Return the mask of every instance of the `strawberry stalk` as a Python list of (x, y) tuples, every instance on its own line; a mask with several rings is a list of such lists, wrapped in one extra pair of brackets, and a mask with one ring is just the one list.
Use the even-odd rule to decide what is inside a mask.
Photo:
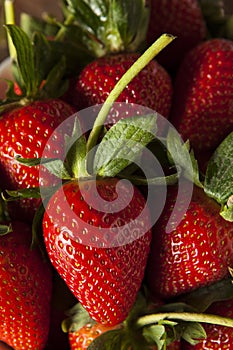
[(143, 316), (138, 318), (136, 322), (136, 328), (140, 328), (154, 324), (158, 324), (156, 323), (162, 324), (164, 319), (165, 323), (168, 320), (179, 320), (189, 322), (195, 322), (206, 323), (223, 326), (229, 327), (233, 328), (233, 320), (232, 318), (224, 317), (216, 315), (204, 313), (186, 312), (167, 312), (163, 313), (159, 313), (148, 315)]
[(169, 44), (176, 38), (170, 34), (163, 34), (141, 55), (129, 69), (121, 78), (114, 87), (106, 99), (106, 100), (99, 112), (96, 119), (89, 137), (87, 143), (87, 151), (89, 151), (95, 146), (102, 128), (109, 112), (113, 104), (125, 88), (152, 59), (159, 53)]
[[(6, 24), (15, 24), (15, 17), (14, 4), (14, 0), (5, 0), (4, 3), (5, 20)], [(16, 57), (16, 52), (12, 40), (8, 32), (7, 34), (7, 38), (8, 42), (9, 53), (12, 60)]]

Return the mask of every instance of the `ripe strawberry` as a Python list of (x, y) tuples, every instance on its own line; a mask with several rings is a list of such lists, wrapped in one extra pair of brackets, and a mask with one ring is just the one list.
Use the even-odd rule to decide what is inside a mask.
[(158, 57), (159, 62), (168, 69), (176, 67), (187, 52), (198, 44), (204, 39), (206, 38), (206, 26), (198, 0), (151, 0), (151, 8), (150, 17), (147, 35), (147, 42), (149, 46), (163, 33), (170, 33), (178, 37), (175, 42), (168, 48), (166, 52), (161, 52)]
[[(52, 99), (41, 101), (35, 101), (23, 107), (20, 107), (3, 113), (0, 120), (0, 169), (1, 173), (0, 188), (5, 189), (13, 190), (36, 187), (39, 187), (39, 166), (30, 168), (27, 166), (19, 163), (15, 158), (16, 155), (20, 155), (25, 158), (30, 158), (41, 157), (43, 153), (45, 145), (47, 144), (47, 150), (46, 152), (48, 157), (55, 157), (62, 156), (64, 151), (60, 139), (65, 136), (60, 135), (56, 135), (57, 139), (48, 141), (52, 133), (62, 121), (74, 113), (74, 109), (66, 103), (58, 99)], [(16, 213), (18, 218), (22, 217), (31, 220), (40, 202), (40, 199), (33, 199), (23, 199), (18, 202), (12, 203), (12, 208), (11, 213), (14, 217)]]
[[(184, 350), (203, 350), (201, 349), (215, 350), (232, 349), (233, 339), (233, 332), (232, 328), (218, 325), (204, 324), (204, 327), (207, 335), (206, 339), (202, 340), (197, 344), (193, 346), (185, 342), (182, 344), (181, 349)], [(233, 318), (233, 299), (225, 301), (221, 301), (213, 303), (206, 312), (217, 315)]]
[[(145, 200), (136, 187), (132, 188), (128, 182), (124, 183), (115, 178), (98, 180), (76, 181), (68, 182), (50, 198), (43, 220), (44, 240), (50, 260), (71, 290), (95, 321), (108, 325), (114, 325), (124, 320), (133, 304), (142, 281), (149, 251), (151, 236), (149, 212), (145, 206)], [(127, 198), (131, 198), (129, 204)], [(138, 218), (141, 213), (142, 217)]]
[(116, 325), (115, 327), (111, 327), (98, 323), (88, 323), (85, 325), (80, 329), (74, 332), (69, 332), (69, 337), (70, 349), (73, 350), (86, 350), (88, 347), (93, 341), (95, 339), (102, 334), (110, 330), (116, 329)]
[[(45, 38), (39, 32), (35, 37), (35, 42), (32, 42), (23, 30), (19, 27), (12, 25), (8, 25), (7, 29), (16, 49), (17, 59), (16, 73), (17, 78), (20, 76), (16, 83), (11, 82), (6, 97), (0, 104), (0, 110), (1, 114), (0, 123), (0, 171), (1, 175), (0, 186), (2, 190), (15, 190), (35, 187), (39, 187), (39, 167), (35, 168), (30, 168), (17, 162), (14, 156), (19, 155), (25, 158), (41, 158), (46, 144), (47, 145), (46, 156), (58, 157), (62, 155), (64, 151), (62, 147), (59, 147), (64, 136), (56, 134), (48, 143), (49, 138), (59, 124), (75, 112), (74, 108), (58, 98), (59, 96), (63, 94), (65, 85), (62, 79), (65, 65), (63, 60), (59, 60), (57, 65), (56, 58), (52, 57), (51, 48)], [(23, 199), (17, 203), (12, 204), (11, 216), (31, 220), (40, 202), (38, 199)], [(40, 61), (39, 57), (44, 57), (43, 65)], [(45, 48), (49, 53), (44, 58)]]
[(0, 298), (1, 302), (0, 325), (0, 339), (15, 349), (35, 349), (40, 350), (44, 349), (48, 336), (50, 321), (50, 304), (52, 288), (52, 279), (51, 266), (49, 262), (43, 260), (40, 249), (31, 249), (31, 229), (29, 225), (25, 223), (16, 221), (12, 223), (12, 232), (0, 237)]
[(219, 38), (209, 40), (199, 45), (190, 51), (186, 56), (180, 66), (175, 80), (173, 104), (170, 119), (171, 121), (183, 138), (185, 140), (189, 139), (194, 150), (201, 152), (215, 149), (218, 145), (229, 132), (233, 130), (232, 109), (233, 90), (232, 77), (233, 47), (233, 42), (229, 40)]
[[(122, 75), (126, 72), (139, 56), (139, 54), (128, 54), (124, 53), (100, 58), (88, 64), (82, 71), (77, 79), (71, 83), (70, 95), (71, 99), (70, 102), (76, 106), (79, 110), (97, 104), (104, 103), (107, 97)], [(166, 118), (168, 117), (170, 111), (172, 95), (172, 88), (171, 79), (169, 75), (163, 67), (153, 60), (132, 80), (120, 95), (116, 102), (121, 102), (132, 103), (148, 107), (156, 111)], [(123, 117), (123, 113), (127, 115), (124, 109), (118, 115), (112, 114), (107, 118), (106, 123), (116, 123), (119, 119)], [(135, 109), (131, 112), (136, 113)]]
[(146, 279), (149, 289), (156, 295), (160, 295), (160, 297), (167, 298), (191, 291), (201, 286), (208, 285), (225, 277), (228, 273), (228, 267), (233, 263), (232, 238), (232, 223), (225, 221), (219, 214), (219, 205), (205, 194), (202, 189), (194, 186), (192, 198), (188, 208), (181, 221), (176, 224), (176, 220), (179, 220), (179, 212), (182, 208), (183, 203), (185, 203), (187, 190), (190, 185), (188, 182), (182, 184), (181, 191), (181, 197), (177, 209), (173, 214), (172, 218), (174, 225), (171, 232), (166, 232), (166, 226), (175, 204), (177, 193), (177, 185), (168, 189), (167, 201), (164, 208), (163, 212), (154, 227), (150, 256), (148, 262)]

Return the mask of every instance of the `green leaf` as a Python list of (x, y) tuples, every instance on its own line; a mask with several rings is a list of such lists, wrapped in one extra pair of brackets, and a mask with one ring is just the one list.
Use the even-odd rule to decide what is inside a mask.
[(87, 347), (87, 350), (119, 350), (119, 349), (123, 350), (127, 350), (129, 347), (129, 343), (125, 344), (124, 343), (124, 332), (121, 331), (121, 329), (113, 329), (115, 330), (110, 330), (102, 334), (93, 340), (91, 344)]
[(81, 304), (82, 303), (77, 303), (71, 308), (64, 313), (68, 316), (68, 317), (62, 321), (61, 327), (62, 327), (63, 332), (67, 333), (69, 332), (73, 332), (77, 331), (87, 324), (92, 324), (97, 323), (92, 319), (91, 319), (89, 314), (86, 310)]
[(38, 188), (24, 188), (26, 189), (10, 190), (4, 190), (1, 194), (2, 198), (7, 202), (18, 200), (24, 198), (40, 198), (40, 189)]
[(143, 330), (143, 335), (148, 342), (148, 343), (152, 344), (156, 344), (159, 350), (165, 349), (166, 341), (166, 331), (164, 326), (162, 325), (160, 325), (156, 324), (158, 325), (153, 325), (149, 327), (145, 327)]
[(145, 116), (139, 116), (123, 119), (122, 119), (110, 128), (103, 138), (97, 149), (94, 159), (93, 169), (94, 167), (94, 173), (100, 176), (105, 176), (114, 177), (121, 171), (136, 160), (148, 143), (153, 140), (156, 129), (156, 114), (149, 114)]
[(10, 225), (5, 225), (1, 224), (0, 227), (0, 236), (3, 236), (13, 231), (12, 228), (13, 227), (9, 224)]
[(72, 135), (65, 135), (66, 151), (66, 160), (73, 177), (77, 179), (81, 177), (83, 177), (87, 175), (86, 166), (86, 139), (84, 135), (82, 133), (81, 127), (79, 121), (77, 117), (75, 117), (73, 131), (72, 130)]
[(117, 175), (121, 178), (127, 179), (132, 183), (139, 186), (142, 185), (153, 185), (160, 186), (165, 184), (166, 182), (166, 185), (172, 185), (176, 184), (181, 174), (181, 170), (180, 168), (176, 168), (177, 171), (170, 175), (167, 175), (163, 177), (156, 177), (150, 178), (140, 177), (136, 175), (127, 175), (129, 174), (122, 172), (121, 174)]
[(199, 176), (198, 164), (194, 156), (193, 151), (190, 151), (190, 146), (187, 140), (184, 144), (180, 136), (174, 128), (169, 128), (169, 129), (166, 141), (167, 141), (167, 148), (171, 163), (176, 166), (180, 166), (183, 171), (183, 175), (188, 179), (193, 182), (200, 187), (204, 187), (200, 181)]
[(233, 298), (233, 287), (232, 278), (224, 278), (223, 280), (219, 281), (208, 286), (202, 287), (178, 298), (178, 300), (187, 304), (194, 308), (198, 312), (205, 312), (212, 303), (219, 301), (227, 300)]
[(108, 53), (113, 53), (127, 51), (139, 51), (142, 47), (144, 48), (150, 13), (147, 3), (143, 0), (127, 1), (129, 0), (111, 0), (107, 1), (97, 0), (67, 0), (63, 3), (65, 4), (63, 12), (68, 17), (67, 11), (75, 17), (75, 25), (79, 30), (79, 42), (81, 41), (86, 48), (95, 57), (105, 56)]
[(58, 25), (53, 24), (49, 23), (41, 18), (30, 15), (27, 13), (21, 13), (20, 16), (20, 26), (28, 36), (32, 39), (33, 33), (38, 32), (51, 37), (55, 36), (59, 28)]
[(185, 324), (185, 326), (184, 330), (181, 335), (183, 339), (184, 339), (189, 343), (192, 345), (198, 344), (201, 340), (201, 339), (205, 339), (207, 336), (207, 335), (204, 328), (200, 323), (196, 322), (189, 322)]
[(232, 221), (232, 205), (231, 200), (233, 193), (233, 174), (232, 170), (233, 164), (233, 132), (228, 135), (218, 147), (213, 154), (208, 163), (204, 184), (204, 190), (207, 195), (213, 198), (221, 205), (223, 209), (221, 215), (228, 220)]
[(24, 83), (29, 96), (31, 95), (37, 85), (38, 80), (37, 79), (37, 73), (35, 69), (34, 58), (34, 52), (32, 44), (29, 38), (25, 32), (19, 27), (15, 25), (10, 25), (6, 25), (7, 32), (8, 32), (16, 49), (18, 66)]
[(49, 71), (48, 75), (46, 76), (45, 83), (40, 92), (40, 94), (42, 98), (48, 96), (51, 98), (56, 98), (61, 96), (67, 91), (69, 83), (67, 79), (64, 79), (64, 78), (66, 71), (66, 60), (64, 56), (62, 56), (58, 63), (54, 64), (53, 68)]
[(35, 166), (42, 165), (52, 174), (61, 179), (67, 180), (72, 178), (68, 171), (67, 168), (62, 160), (58, 158), (21, 158), (23, 157), (17, 155), (15, 158), (18, 162), (27, 166)]

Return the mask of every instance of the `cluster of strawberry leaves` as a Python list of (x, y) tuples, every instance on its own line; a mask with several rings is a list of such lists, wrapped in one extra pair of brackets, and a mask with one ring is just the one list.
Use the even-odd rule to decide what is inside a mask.
[[(60, 42), (51, 43), (41, 34), (37, 32), (33, 37), (33, 45), (25, 33), (15, 26), (6, 26), (17, 50), (17, 57), (20, 74), (16, 73), (22, 93), (20, 96), (15, 93), (12, 84), (8, 92), (8, 99), (2, 103), (3, 108), (11, 108), (29, 103), (31, 100), (43, 98), (47, 95), (51, 97), (61, 96), (67, 88), (66, 76), (67, 72), (65, 57), (55, 63), (54, 47), (59, 48)], [(187, 305), (180, 303), (158, 308), (144, 315), (142, 311), (136, 307), (126, 320), (123, 330), (111, 331), (98, 338), (90, 345), (88, 349), (120, 349), (124, 345), (126, 349), (132, 344), (132, 340), (138, 329), (143, 328), (143, 336), (140, 342), (137, 338), (133, 348), (142, 349), (146, 338), (146, 346), (152, 339), (152, 344), (157, 344), (158, 349), (162, 349), (178, 335), (195, 345), (195, 338), (204, 337), (205, 333), (203, 328), (195, 322), (196, 313), (193, 317), (193, 323), (188, 323), (185, 328), (183, 324), (176, 321), (179, 317), (176, 313), (180, 313), (181, 320), (185, 320), (185, 315), (191, 315), (194, 311), (203, 312), (208, 308), (202, 304), (197, 310), (196, 298), (203, 301), (200, 297), (201, 289), (196, 294), (187, 296)], [(231, 157), (233, 132), (228, 136), (215, 151), (208, 164), (206, 174), (200, 180), (196, 161), (188, 143), (182, 144), (179, 137), (171, 129), (166, 141), (166, 150), (162, 147), (162, 143), (158, 143), (166, 161), (166, 166), (173, 170), (173, 174), (166, 177), (165, 181), (169, 184), (177, 182), (181, 172), (198, 186), (203, 188), (207, 195), (213, 198), (220, 204), (222, 218), (233, 222), (232, 179), (231, 165), (229, 161)], [(146, 115), (146, 133), (143, 131), (142, 125), (145, 120), (145, 116), (120, 121), (106, 133), (98, 147), (94, 160), (93, 170), (95, 175), (113, 177), (128, 167), (129, 163), (125, 162), (122, 151), (125, 139), (119, 138), (114, 150), (105, 147), (111, 137), (122, 134), (122, 130), (127, 130), (125, 137), (133, 143), (140, 143), (141, 149), (152, 142), (160, 142), (154, 139), (156, 120), (155, 115)], [(57, 175), (62, 174), (64, 180), (86, 176), (87, 172), (82, 163), (77, 175), (77, 164), (85, 158), (86, 150), (85, 138), (82, 137), (76, 142), (67, 156), (72, 162), (71, 166), (66, 164), (66, 168), (61, 160), (56, 159), (46, 160), (41, 159), (33, 160), (17, 159), (22, 163), (31, 166), (43, 164)], [(146, 180), (137, 176), (137, 170), (133, 176), (129, 168), (129, 172), (124, 171), (123, 178), (129, 178), (141, 186)], [(8, 192), (8, 194), (16, 198), (20, 196), (31, 196), (33, 192), (25, 191)], [(232, 296), (230, 278), (223, 287), (225, 298)], [(77, 15), (73, 8), (74, 2), (68, 3), (69, 19), (72, 23), (72, 18)], [(69, 30), (61, 26), (58, 37), (64, 36), (64, 41), (69, 35)], [(76, 120), (72, 136), (76, 140), (75, 136), (80, 126)], [(214, 297), (214, 293), (207, 293), (209, 297), (213, 298), (212, 302), (219, 299), (218, 291)], [(160, 178), (151, 179), (151, 184), (160, 184)], [(138, 153), (132, 148), (132, 154), (130, 159), (134, 160)], [(140, 132), (140, 139), (133, 139), (136, 130)], [(88, 322), (88, 318), (82, 318), (78, 313), (78, 320)], [(54, 88), (62, 80), (61, 89), (58, 90)], [(113, 157), (117, 152), (117, 168)], [(219, 284), (213, 287), (214, 292), (219, 289)], [(48, 26), (49, 30), (58, 24), (52, 24)], [(74, 159), (74, 149), (79, 152)], [(167, 331), (167, 328), (173, 329), (171, 333)], [(41, 83), (44, 79), (45, 83), (41, 88)], [(45, 58), (44, 51), (49, 53)], [(77, 28), (77, 36), (81, 35)], [(143, 310), (145, 310), (145, 305), (143, 300)], [(207, 302), (209, 306), (210, 301), (207, 297)], [(124, 337), (127, 332), (132, 333)], [(87, 36), (82, 40), (87, 41)], [(40, 66), (43, 61), (45, 66)], [(168, 314), (171, 313), (171, 321)], [(67, 28), (72, 30), (73, 26)]]

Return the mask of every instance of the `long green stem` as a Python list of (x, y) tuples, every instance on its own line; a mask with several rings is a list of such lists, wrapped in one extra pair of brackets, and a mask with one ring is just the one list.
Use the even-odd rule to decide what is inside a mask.
[(115, 102), (121, 93), (125, 88), (152, 59), (170, 43), (176, 38), (172, 35), (168, 34), (163, 34), (143, 53), (127, 71), (116, 84), (113, 89), (110, 93), (98, 114), (91, 132), (88, 139), (87, 144), (87, 151), (90, 151), (95, 145), (98, 139), (99, 134), (113, 103)]
[(157, 324), (159, 321), (164, 320), (179, 320), (191, 322), (196, 322), (213, 324), (217, 325), (230, 327), (233, 328), (233, 319), (216, 315), (210, 314), (199, 313), (181, 312), (182, 313), (176, 312), (170, 312), (166, 313), (160, 313), (143, 316), (138, 319), (135, 325), (139, 328), (153, 324)]
[[(5, 21), (6, 24), (15, 24), (15, 17), (14, 4), (14, 0), (5, 0), (4, 3)], [(11, 39), (8, 33), (7, 34), (8, 46), (9, 52), (11, 59), (14, 59), (16, 56), (16, 51)]]

